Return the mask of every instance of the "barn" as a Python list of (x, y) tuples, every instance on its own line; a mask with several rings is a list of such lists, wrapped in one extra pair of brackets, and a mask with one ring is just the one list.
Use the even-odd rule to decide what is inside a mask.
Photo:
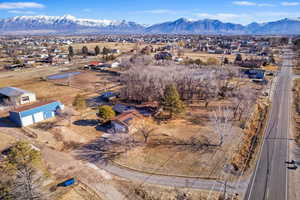
[(9, 117), (11, 121), (15, 122), (18, 126), (23, 127), (39, 122), (55, 117), (56, 114), (59, 109), (63, 110), (64, 106), (64, 105), (57, 101), (50, 101), (46, 102), (40, 102), (32, 104), (19, 107), (9, 112)]
[(36, 97), (34, 93), (18, 88), (12, 87), (3, 87), (5, 88), (0, 88), (0, 104), (8, 104), (17, 105), (21, 105), (34, 102), (36, 101)]

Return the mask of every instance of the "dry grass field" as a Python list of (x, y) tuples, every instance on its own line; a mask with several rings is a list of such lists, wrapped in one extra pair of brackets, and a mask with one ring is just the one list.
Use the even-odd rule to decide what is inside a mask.
[[(137, 47), (136, 43), (126, 43), (108, 42), (100, 42), (98, 43), (80, 43), (70, 44), (72, 45), (75, 51), (80, 52), (83, 46), (86, 46), (89, 50), (94, 51), (95, 46), (99, 46), (101, 50), (104, 47), (112, 49), (118, 49), (122, 52), (127, 52)], [(162, 44), (158, 45), (159, 44), (153, 44), (155, 45), (151, 45), (155, 48), (157, 48), (165, 45), (166, 44)], [(146, 44), (140, 44), (139, 47), (140, 49), (148, 45)], [(68, 46), (63, 46), (62, 48), (63, 50), (67, 50)]]
[[(210, 200), (216, 200), (220, 199), (218, 198), (222, 191), (220, 192), (212, 192), (208, 191), (191, 189), (179, 188), (168, 187), (160, 186), (156, 185), (144, 184), (141, 186), (137, 183), (127, 181), (123, 180), (117, 180), (117, 185), (120, 189), (118, 190), (123, 191), (125, 191), (123, 193), (127, 195), (129, 200), (140, 200), (144, 199), (159, 200), (175, 200), (179, 199), (198, 200), (208, 200), (208, 196)], [(230, 196), (232, 200), (238, 200), (241, 199), (235, 196)]]
[(275, 65), (268, 65), (264, 67), (261, 68), (268, 71), (278, 71), (279, 69), (279, 67)]
[(116, 86), (116, 82), (115, 78), (111, 75), (106, 73), (94, 72), (83, 72), (80, 74), (71, 78), (70, 85), (68, 85), (69, 81), (68, 79), (64, 79), (44, 81), (40, 77), (45, 77), (49, 75), (60, 73), (58, 68), (52, 67), (51, 68), (47, 68), (36, 70), (33, 69), (25, 71), (7, 72), (2, 72), (0, 79), (0, 87), (5, 87), (9, 86), (21, 88), (30, 91), (34, 92), (37, 96), (37, 100), (58, 100), (67, 105), (71, 105), (75, 96), (79, 93), (85, 95), (89, 95), (93, 94), (96, 95), (95, 92), (99, 91)]
[(70, 189), (64, 194), (55, 200), (103, 200), (96, 196), (85, 190), (79, 185), (76, 186), (74, 186)]
[(57, 84), (65, 85), (69, 85), (74, 88), (77, 88), (83, 91), (90, 92), (95, 92), (107, 89), (112, 88), (117, 85), (118, 85), (117, 80), (118, 77), (113, 76), (107, 73), (101, 73), (97, 72), (85, 71), (86, 72), (81, 72), (81, 74), (74, 76), (70, 79), (64, 79), (50, 80), (50, 82)]
[(0, 132), (0, 139), (1, 137), (0, 144), (0, 151), (1, 151), (13, 144), (15, 141), (16, 143), (16, 138), (15, 138), (12, 136), (10, 136), (6, 134)]
[[(227, 58), (229, 61), (230, 62), (234, 62), (236, 55), (234, 54), (229, 55), (219, 54), (211, 54), (204, 52), (194, 52), (191, 50), (185, 50), (184, 52), (184, 56), (182, 57), (188, 57), (194, 59), (200, 59), (205, 62), (210, 58), (214, 58), (218, 60), (220, 63), (223, 59)], [(249, 58), (248, 59), (254, 57), (246, 54), (241, 54), (243, 59)]]
[(299, 102), (300, 96), (300, 80), (299, 78), (294, 80), (294, 89), (293, 87), (294, 96), (293, 94), (294, 100), (294, 113), (293, 111), (294, 123), (295, 127), (294, 130), (295, 140), (300, 146), (300, 136), (299, 132), (300, 128), (300, 106)]
[[(230, 134), (225, 136), (225, 141), (222, 147), (212, 148), (205, 148), (199, 151), (194, 150), (183, 146), (161, 145), (151, 145), (151, 140), (153, 141), (157, 140), (164, 141), (174, 139), (186, 141), (192, 137), (200, 138), (203, 137), (207, 137), (211, 144), (217, 144), (219, 140), (219, 135), (214, 132), (212, 125), (209, 120), (209, 115), (203, 105), (195, 105), (188, 109), (185, 118), (178, 120), (173, 120), (159, 126), (151, 136), (147, 145), (136, 148), (129, 151), (116, 160), (117, 163), (132, 168), (144, 171), (165, 174), (189, 176), (201, 176), (205, 177), (216, 178), (223, 175), (222, 170), (225, 163), (231, 159), (232, 154), (237, 148), (243, 134), (242, 129), (235, 125), (232, 128)], [(212, 107), (217, 106), (218, 102), (216, 102), (210, 105)]]
[(45, 81), (41, 81), (39, 78), (35, 78), (24, 80), (17, 79), (13, 78), (15, 79), (7, 79), (5, 80), (1, 79), (0, 82), (0, 87), (4, 87), (11, 86), (20, 88), (33, 92), (37, 95), (37, 99), (42, 100), (58, 100), (67, 105), (68, 105), (72, 102), (74, 97), (80, 92), (80, 89), (64, 86), (57, 85), (52, 82)]

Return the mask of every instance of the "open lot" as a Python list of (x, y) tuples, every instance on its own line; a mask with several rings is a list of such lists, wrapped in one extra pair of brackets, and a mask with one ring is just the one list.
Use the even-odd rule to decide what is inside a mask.
[[(241, 141), (243, 133), (242, 129), (235, 125), (232, 128), (230, 133), (226, 137), (223, 145), (219, 147), (203, 147), (203, 149), (198, 150), (179, 145), (151, 145), (152, 142), (158, 141), (162, 142), (175, 140), (188, 141), (189, 139), (194, 137), (209, 141), (213, 144), (217, 144), (219, 139), (218, 133), (214, 132), (209, 116), (213, 113), (207, 111), (203, 105), (194, 105), (188, 110), (183, 119), (174, 120), (161, 124), (150, 137), (149, 144), (131, 150), (124, 154), (116, 160), (116, 162), (127, 167), (143, 171), (164, 174), (184, 176), (196, 176), (207, 178), (217, 178), (224, 175), (222, 172), (224, 164), (230, 160), (234, 151), (238, 148), (238, 145)], [(211, 105), (211, 109), (219, 104), (216, 102)]]
[[(122, 52), (128, 52), (133, 49), (137, 47), (137, 45), (136, 43), (132, 43), (124, 42), (126, 43), (108, 42), (101, 42), (97, 43), (79, 43), (71, 44), (75, 50), (75, 51), (80, 52), (81, 52), (82, 47), (85, 46), (91, 51), (94, 51), (95, 46), (99, 46), (102, 51), (103, 46), (104, 47), (112, 49), (117, 49), (121, 51)], [(155, 48), (157, 48), (166, 45), (164, 44), (153, 44), (155, 45), (151, 45)], [(139, 47), (140, 49), (148, 45), (143, 43), (138, 45), (138, 49)], [(65, 47), (61, 47), (65, 50), (67, 50), (68, 46), (63, 46)]]

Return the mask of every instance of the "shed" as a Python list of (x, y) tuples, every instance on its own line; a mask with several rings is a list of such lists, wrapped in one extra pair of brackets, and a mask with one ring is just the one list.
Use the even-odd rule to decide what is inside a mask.
[(47, 102), (40, 102), (33, 104), (28, 105), (19, 107), (9, 112), (9, 117), (11, 121), (15, 122), (18, 126), (22, 127), (34, 124), (35, 123), (39, 122), (55, 117), (56, 114), (59, 109), (63, 110), (64, 106), (64, 105), (57, 101), (49, 101)]
[(3, 87), (5, 88), (0, 88), (0, 103), (9, 103), (15, 105), (21, 105), (34, 102), (36, 101), (36, 95), (33, 93), (19, 88), (11, 87)]

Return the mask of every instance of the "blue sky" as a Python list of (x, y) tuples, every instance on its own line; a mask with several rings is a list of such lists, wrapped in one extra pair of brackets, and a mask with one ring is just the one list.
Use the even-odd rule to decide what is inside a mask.
[(246, 24), (254, 21), (259, 22), (263, 22), (281, 19), (286, 17), (291, 18), (300, 17), (300, 0), (253, 0), (246, 1), (224, 0), (35, 0), (29, 1), (5, 0), (0, 2), (0, 18), (24, 15), (43, 15), (60, 16), (68, 14), (80, 18), (104, 19), (117, 20), (124, 20), (133, 21), (144, 24), (152, 24), (161, 22), (174, 20), (178, 18), (183, 17), (196, 20), (205, 18), (218, 19), (222, 21)]

